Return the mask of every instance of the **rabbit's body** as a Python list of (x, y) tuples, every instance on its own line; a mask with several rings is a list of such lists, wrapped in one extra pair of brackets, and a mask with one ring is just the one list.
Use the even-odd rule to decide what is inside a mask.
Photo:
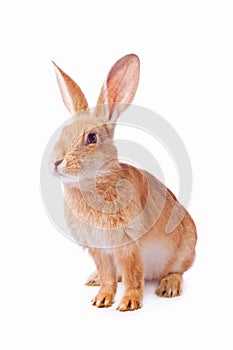
[(160, 279), (160, 286), (156, 291), (158, 295), (170, 297), (181, 294), (182, 274), (191, 266), (195, 256), (196, 234), (195, 224), (188, 213), (169, 190), (157, 179), (147, 172), (127, 164), (119, 163), (117, 156), (117, 150), (112, 140), (114, 132), (116, 118), (125, 110), (133, 98), (137, 86), (139, 74), (139, 62), (136, 55), (126, 55), (113, 66), (101, 91), (96, 110), (91, 114), (84, 96), (77, 84), (56, 66), (56, 72), (63, 99), (70, 112), (77, 114), (73, 123), (64, 128), (54, 150), (51, 160), (54, 173), (60, 178), (64, 186), (65, 208), (65, 214), (68, 226), (73, 236), (82, 246), (87, 247), (96, 264), (98, 272), (89, 278), (88, 284), (100, 284), (100, 290), (92, 303), (98, 307), (106, 307), (112, 305), (116, 291), (118, 279), (122, 279), (125, 286), (125, 294), (118, 307), (119, 311), (133, 310), (139, 308), (142, 302), (144, 279)]
[[(124, 175), (122, 179), (129, 181), (131, 185), (135, 183), (135, 189), (136, 194), (134, 200), (130, 201), (128, 208), (124, 208), (121, 212), (109, 213), (96, 211), (98, 204), (95, 193), (90, 192), (89, 200), (87, 198), (88, 194), (83, 192), (85, 189), (85, 185), (81, 193), (79, 186), (67, 184), (64, 185), (66, 216), (67, 223), (70, 230), (75, 239), (82, 245), (94, 249), (99, 249), (103, 254), (107, 254), (113, 256), (117, 268), (117, 262), (114, 256), (114, 252), (118, 249), (123, 246), (126, 251), (129, 244), (133, 244), (138, 251), (143, 263), (144, 273), (144, 278), (148, 280), (155, 279), (160, 279), (169, 273), (174, 272), (182, 273), (190, 267), (194, 258), (194, 249), (196, 238), (196, 233), (195, 225), (189, 214), (179, 203), (171, 192), (158, 180), (150, 174), (133, 167), (127, 164), (119, 164), (123, 172), (117, 171), (114, 179), (112, 174), (97, 179), (96, 189), (100, 196), (111, 198), (116, 196), (115, 189), (115, 183), (118, 183), (121, 179), (120, 175)], [(171, 232), (167, 233), (167, 218), (172, 216), (173, 208), (176, 208), (177, 212), (184, 216), (182, 220), (176, 228)], [(146, 200), (148, 190), (147, 179), (150, 183), (150, 187), (154, 194), (148, 203)], [(140, 193), (136, 192), (138, 188), (138, 183), (141, 183)], [(138, 221), (136, 213), (143, 213)], [(87, 180), (87, 189), (92, 187)], [(176, 213), (174, 220), (180, 220)], [(148, 222), (148, 217), (155, 219)], [(121, 270), (118, 266), (118, 274)], [(145, 208), (146, 202), (149, 205)], [(90, 200), (91, 205), (87, 204)]]

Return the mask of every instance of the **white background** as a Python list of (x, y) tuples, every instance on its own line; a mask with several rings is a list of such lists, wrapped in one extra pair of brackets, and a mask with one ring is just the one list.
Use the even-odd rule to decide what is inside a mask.
[[(12, 349), (73, 349), (84, 348), (107, 349), (134, 348), (191, 349), (214, 348), (232, 349), (232, 238), (232, 164), (233, 66), (233, 10), (231, 1), (106, 1), (22, 1), (1, 2), (0, 17), (1, 52), (0, 57), (1, 115), (1, 172), (0, 295), (0, 348), (5, 350)], [(111, 309), (98, 309), (91, 306), (90, 301), (98, 289), (85, 287), (84, 282), (93, 269), (93, 264), (85, 251), (58, 233), (47, 217), (41, 201), (39, 181), (40, 163), (44, 149), (53, 132), (68, 116), (59, 94), (50, 60), (53, 59), (80, 84), (92, 106), (96, 100), (103, 81), (111, 65), (123, 55), (132, 52), (138, 54), (141, 61), (141, 79), (134, 103), (155, 111), (171, 123), (183, 140), (192, 161), (194, 180), (193, 196), (189, 209), (197, 224), (199, 236), (196, 261), (192, 269), (185, 274), (184, 296), (170, 300), (164, 300), (154, 295), (155, 283), (145, 284), (144, 308), (133, 313), (120, 313), (115, 310), (116, 304)], [(121, 297), (123, 290), (120, 284), (116, 302)], [(169, 179), (169, 187), (173, 189), (173, 179), (166, 174)]]

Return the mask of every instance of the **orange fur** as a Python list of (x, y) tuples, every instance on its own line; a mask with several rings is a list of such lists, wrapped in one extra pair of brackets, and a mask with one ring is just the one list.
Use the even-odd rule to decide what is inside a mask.
[[(72, 234), (81, 245), (88, 248), (89, 252), (96, 264), (97, 270), (87, 281), (88, 286), (100, 284), (100, 291), (93, 300), (93, 305), (100, 307), (108, 307), (113, 304), (118, 281), (122, 278), (125, 288), (125, 293), (118, 306), (118, 310), (125, 311), (139, 309), (142, 305), (144, 279), (160, 279), (160, 285), (156, 292), (160, 296), (168, 297), (180, 295), (182, 291), (182, 275), (193, 263), (197, 238), (195, 225), (190, 215), (171, 192), (157, 179), (149, 173), (126, 164), (119, 163), (117, 156), (117, 150), (112, 141), (116, 119), (127, 107), (132, 100), (137, 87), (139, 74), (139, 59), (134, 55), (126, 55), (113, 66), (101, 91), (97, 107), (93, 114), (89, 112), (85, 98), (78, 85), (56, 66), (59, 74), (59, 84), (65, 104), (69, 110), (78, 112), (73, 123), (64, 128), (51, 156), (51, 165), (56, 175), (60, 177), (64, 185), (65, 209), (66, 220)], [(91, 144), (86, 143), (87, 136), (90, 132), (98, 135), (98, 142)], [(120, 101), (123, 105), (119, 106)]]

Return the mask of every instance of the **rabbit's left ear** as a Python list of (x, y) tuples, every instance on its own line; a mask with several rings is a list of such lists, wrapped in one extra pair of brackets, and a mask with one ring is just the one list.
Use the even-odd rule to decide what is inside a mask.
[(88, 109), (88, 104), (84, 95), (77, 83), (76, 83), (52, 61), (54, 65), (57, 80), (62, 97), (64, 103), (69, 112), (73, 115), (80, 113)]
[(103, 107), (105, 112), (107, 111), (109, 120), (114, 121), (119, 117), (122, 112), (126, 110), (129, 105), (132, 102), (136, 92), (139, 80), (140, 66), (140, 62), (138, 57), (134, 54), (130, 54), (123, 57), (115, 63), (111, 69), (103, 86), (97, 103), (97, 111)]

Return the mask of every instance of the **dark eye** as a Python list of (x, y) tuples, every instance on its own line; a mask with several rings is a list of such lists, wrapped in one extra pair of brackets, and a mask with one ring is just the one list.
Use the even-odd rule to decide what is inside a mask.
[(87, 137), (87, 144), (92, 144), (97, 143), (97, 134), (95, 133), (89, 133)]

